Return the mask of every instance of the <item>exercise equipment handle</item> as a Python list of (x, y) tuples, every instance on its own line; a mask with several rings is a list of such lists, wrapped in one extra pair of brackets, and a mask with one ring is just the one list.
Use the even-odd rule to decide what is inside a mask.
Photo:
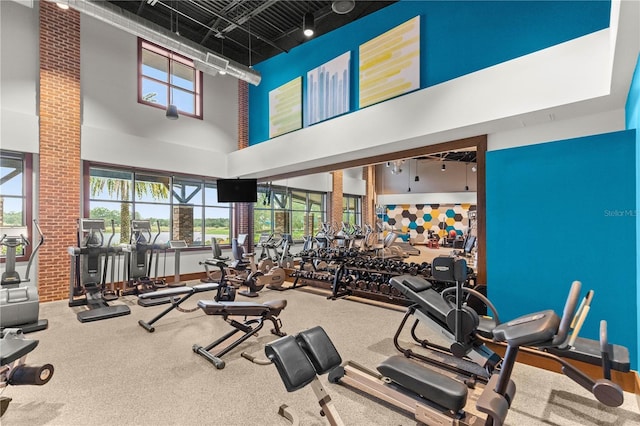
[(569, 341), (569, 346), (573, 347), (590, 309), (590, 304), (593, 297), (593, 290), (590, 290), (587, 294), (583, 299), (572, 322), (571, 326), (573, 330), (571, 337)]
[(578, 300), (581, 287), (581, 281), (573, 281), (563, 312), (560, 324), (558, 328), (558, 331), (552, 342), (552, 346), (561, 346), (566, 340), (569, 330), (571, 322), (572, 322), (575, 310), (578, 304)]
[(606, 379), (611, 380), (611, 368), (610, 363), (609, 348), (607, 326), (607, 320), (600, 320), (600, 346), (602, 363), (603, 373), (603, 377)]
[(33, 222), (37, 231), (39, 235), (39, 242), (33, 250), (30, 256), (27, 266), (25, 275), (24, 282), (28, 282), (29, 280), (30, 269), (34, 259), (38, 251), (45, 241), (45, 238), (39, 225), (37, 219), (34, 219)]

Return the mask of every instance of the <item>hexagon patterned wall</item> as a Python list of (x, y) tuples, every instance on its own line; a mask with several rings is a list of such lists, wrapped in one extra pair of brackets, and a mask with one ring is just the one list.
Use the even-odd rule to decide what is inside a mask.
[(459, 235), (463, 235), (469, 227), (469, 211), (475, 211), (477, 206), (469, 204), (418, 204), (414, 205), (405, 204), (401, 205), (386, 205), (386, 214), (381, 216), (385, 229), (395, 229), (403, 240), (419, 244), (424, 244), (428, 241), (430, 231), (442, 237), (454, 230)]

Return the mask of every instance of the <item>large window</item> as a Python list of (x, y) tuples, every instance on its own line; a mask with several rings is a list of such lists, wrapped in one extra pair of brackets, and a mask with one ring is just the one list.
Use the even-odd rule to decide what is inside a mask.
[(145, 219), (151, 221), (153, 235), (160, 232), (157, 242), (162, 243), (172, 240), (185, 240), (190, 246), (207, 246), (211, 244), (211, 238), (216, 237), (221, 244), (230, 244), (230, 232), (231, 204), (218, 202), (215, 183), (201, 178), (168, 175), (157, 172), (138, 172), (101, 166), (89, 166), (89, 189), (88, 198), (89, 218), (105, 218), (109, 229), (112, 219), (115, 226), (114, 243), (128, 242), (130, 237), (129, 225), (132, 219)]
[[(31, 175), (32, 171), (31, 160), (31, 155), (6, 151), (0, 151), (0, 225), (6, 227), (19, 227), (26, 226), (30, 233), (31, 227), (31, 208), (32, 204), (31, 195)], [(21, 246), (16, 251), (18, 261), (26, 260), (31, 251), (30, 247)], [(6, 252), (6, 248), (2, 245), (0, 252), (3, 258)], [(30, 235), (25, 236), (30, 239)]]
[(258, 188), (258, 201), (255, 205), (254, 212), (254, 242), (258, 241), (261, 234), (275, 234), (290, 233), (295, 241), (302, 241), (306, 235), (315, 235), (326, 215), (325, 198), (324, 193), (310, 192), (300, 190), (267, 186)]
[(176, 105), (179, 113), (202, 119), (202, 73), (195, 69), (193, 61), (161, 47), (138, 38), (139, 42), (139, 83), (138, 98), (139, 102), (164, 109), (170, 104)]
[(344, 194), (343, 199), (343, 222), (353, 225), (361, 225), (361, 197), (357, 196), (349, 195)]

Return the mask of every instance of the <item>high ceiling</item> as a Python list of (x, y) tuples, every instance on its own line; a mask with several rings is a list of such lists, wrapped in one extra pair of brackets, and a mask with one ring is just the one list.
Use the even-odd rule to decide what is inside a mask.
[[(394, 1), (295, 1), (273, 0), (263, 1), (235, 0), (130, 0), (109, 2), (129, 12), (163, 27), (207, 48), (227, 58), (248, 66), (258, 63), (278, 54), (286, 52), (308, 40), (302, 33), (303, 16), (307, 13), (313, 13), (315, 25), (315, 37), (333, 30), (396, 2)], [(342, 6), (347, 6), (354, 2), (352, 10), (346, 13), (335, 13)]]

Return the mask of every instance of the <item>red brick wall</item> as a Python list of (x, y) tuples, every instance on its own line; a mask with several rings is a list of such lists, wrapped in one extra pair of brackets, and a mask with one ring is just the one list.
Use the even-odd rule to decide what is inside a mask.
[(40, 94), (39, 105), (40, 127), (39, 133), (40, 147), (39, 222), (46, 239), (39, 253), (38, 279), (40, 301), (60, 300), (68, 297), (69, 273), (69, 257), (66, 247), (75, 246), (76, 219), (80, 211), (80, 187), (81, 181), (80, 148), (80, 16), (78, 11), (60, 9), (53, 2), (39, 2), (40, 12)]
[(248, 122), (248, 83), (238, 79), (238, 149), (243, 149), (249, 147)]
[(376, 196), (375, 187), (375, 165), (371, 165), (363, 167), (363, 180), (365, 180), (366, 190), (365, 198), (363, 196), (362, 211), (362, 224), (369, 224), (373, 225), (375, 222), (375, 200)]
[[(249, 203), (236, 203), (234, 211), (234, 230), (232, 238), (240, 234), (249, 234), (248, 242), (245, 246), (246, 250), (250, 252), (253, 251), (253, 236), (254, 232), (253, 221), (253, 205)], [(244, 81), (238, 80), (238, 149), (243, 149), (249, 147), (248, 122), (248, 83)]]
[(331, 197), (331, 212), (330, 223), (335, 224), (341, 224), (343, 220), (343, 171), (333, 171), (332, 174), (332, 179), (333, 183)]

